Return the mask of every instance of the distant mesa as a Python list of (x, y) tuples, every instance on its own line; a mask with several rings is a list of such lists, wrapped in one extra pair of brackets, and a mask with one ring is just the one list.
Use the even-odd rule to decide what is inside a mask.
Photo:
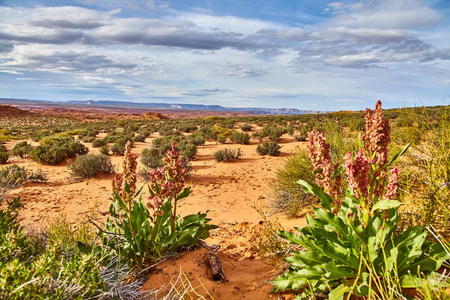
[(167, 119), (169, 118), (159, 113), (149, 111), (145, 113), (141, 116), (145, 119), (154, 119), (158, 120)]
[(33, 115), (33, 113), (29, 111), (20, 109), (12, 106), (6, 105), (0, 105), (0, 117), (19, 116), (26, 116)]

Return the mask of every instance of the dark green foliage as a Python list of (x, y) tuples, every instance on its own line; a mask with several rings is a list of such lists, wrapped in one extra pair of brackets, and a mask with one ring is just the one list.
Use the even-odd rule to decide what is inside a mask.
[(246, 133), (242, 133), (235, 131), (231, 133), (230, 139), (231, 141), (237, 143), (246, 145), (247, 144), (250, 142), (250, 135)]
[(241, 130), (245, 132), (252, 131), (252, 125), (248, 123), (245, 123), (241, 125)]
[(105, 155), (107, 156), (109, 153), (109, 148), (106, 144), (105, 146), (100, 147), (100, 154)]
[(140, 159), (143, 165), (148, 169), (156, 168), (157, 167), (161, 167), (163, 164), (162, 158), (165, 156), (156, 148), (147, 148), (142, 151)]
[(110, 158), (104, 155), (99, 155), (90, 154), (86, 155), (82, 155), (77, 157), (75, 163), (69, 165), (72, 175), (76, 178), (92, 178), (99, 174), (110, 174), (115, 172), (115, 167), (111, 162)]
[(276, 156), (280, 154), (281, 145), (280, 147), (277, 142), (272, 142), (274, 141), (267, 142), (267, 141), (262, 144), (263, 145), (258, 145), (256, 149), (257, 153), (260, 155), (265, 155)]
[(145, 142), (146, 136), (144, 135), (139, 134), (137, 135), (133, 138), (134, 143), (135, 142)]
[(133, 146), (132, 140), (134, 140), (129, 136), (122, 136), (118, 138), (117, 138), (111, 148), (111, 150), (113, 153), (114, 154), (123, 155), (125, 150), (125, 146), (128, 141), (130, 141), (132, 146)]
[(0, 145), (0, 164), (3, 164), (7, 162), (9, 158), (9, 156), (10, 156), (8, 151), (7, 150), (6, 146), (2, 145)]
[(221, 149), (215, 152), (214, 153), (214, 159), (218, 162), (227, 162), (233, 159), (235, 159), (240, 158), (242, 154), (239, 148), (235, 150), (230, 150), (232, 149), (224, 148), (226, 149)]
[(218, 134), (217, 141), (221, 144), (225, 144), (227, 140), (227, 137), (225, 135), (221, 134), (219, 136)]
[(55, 165), (63, 161), (64, 159), (74, 157), (77, 155), (82, 155), (88, 153), (88, 148), (82, 144), (78, 141), (69, 136), (60, 137), (46, 138), (41, 141), (41, 145), (33, 149), (28, 155), (33, 159), (42, 164)]
[(197, 146), (201, 146), (205, 144), (206, 140), (206, 138), (203, 134), (198, 132), (193, 134), (189, 137), (189, 141), (193, 144)]
[(76, 248), (73, 243), (71, 247), (61, 246), (61, 239), (45, 240), (45, 234), (39, 237), (25, 234), (17, 219), (18, 211), (22, 206), (19, 198), (11, 199), (4, 206), (0, 197), (0, 299), (84, 299), (94, 297), (101, 294), (106, 289), (106, 285), (102, 279), (96, 258), (92, 255), (83, 255)]
[(107, 145), (107, 143), (105, 139), (94, 139), (92, 142), (92, 146), (95, 148), (99, 147), (103, 147), (103, 146)]
[(32, 149), (32, 146), (25, 141), (24, 141), (17, 143), (13, 148), (11, 154), (13, 156), (17, 156), (21, 158), (23, 158), (27, 157), (29, 153)]

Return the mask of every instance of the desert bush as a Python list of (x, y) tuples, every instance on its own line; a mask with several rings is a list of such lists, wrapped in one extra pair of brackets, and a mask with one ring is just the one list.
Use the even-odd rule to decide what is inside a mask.
[(241, 129), (242, 131), (247, 132), (252, 131), (252, 125), (248, 123), (245, 123), (241, 125)]
[(158, 167), (161, 167), (163, 164), (162, 158), (165, 157), (161, 154), (159, 150), (155, 148), (146, 148), (142, 150), (141, 157), (140, 156), (141, 162), (146, 168), (151, 169)]
[(54, 165), (59, 163), (63, 161), (64, 159), (74, 157), (77, 155), (82, 155), (88, 153), (88, 148), (79, 142), (69, 136), (67, 137), (52, 137), (46, 138), (41, 141), (41, 145), (37, 147), (30, 151), (29, 156), (34, 160), (40, 163), (45, 164)]
[(240, 158), (242, 154), (240, 149), (233, 150), (226, 148), (225, 149), (221, 149), (217, 151), (213, 154), (215, 161), (220, 162), (227, 162), (231, 160), (232, 159), (236, 159)]
[(201, 146), (205, 144), (206, 140), (205, 136), (203, 134), (199, 133), (193, 133), (189, 138), (189, 142), (197, 146)]
[(273, 124), (270, 124), (266, 126), (261, 130), (260, 135), (263, 137), (269, 137), (270, 140), (274, 142), (277, 142), (280, 137), (285, 133), (286, 133), (286, 129), (281, 127), (279, 127)]
[(250, 141), (250, 135), (246, 133), (242, 133), (235, 131), (231, 133), (230, 139), (231, 141), (237, 143), (245, 145), (249, 143)]
[(106, 145), (101, 147), (100, 147), (99, 151), (101, 155), (105, 155), (106, 156), (108, 155), (110, 150), (108, 146)]
[(92, 146), (95, 148), (100, 147), (107, 145), (107, 143), (105, 139), (94, 139), (92, 142)]
[(134, 143), (135, 142), (145, 142), (146, 136), (139, 134), (137, 135), (133, 138)]
[[(0, 258), (0, 272), (1, 276), (0, 285), (0, 299), (82, 299), (107, 295), (107, 286), (101, 275), (98, 259), (92, 254), (86, 255), (78, 251), (75, 243), (61, 247), (61, 240), (56, 236), (52, 239), (46, 239), (46, 233), (38, 235), (26, 234), (23, 227), (19, 223), (17, 218), (19, 210), (22, 206), (19, 198), (15, 198), (0, 206)], [(5, 201), (0, 198), (0, 202)]]
[(314, 204), (318, 203), (317, 198), (310, 194), (304, 192), (304, 190), (296, 182), (299, 178), (303, 178), (309, 182), (314, 181), (314, 175), (310, 159), (306, 150), (301, 150), (295, 155), (288, 158), (280, 169), (276, 172), (275, 179), (270, 185), (271, 191), (271, 206), (274, 211), (283, 213), (288, 217), (295, 217)]
[(2, 145), (0, 145), (0, 164), (3, 164), (7, 162), (9, 158), (10, 155), (8, 151), (7, 150), (6, 146)]
[(92, 178), (99, 174), (111, 174), (115, 172), (115, 168), (111, 161), (109, 157), (104, 155), (99, 155), (89, 154), (87, 155), (82, 155), (77, 157), (75, 162), (69, 164), (69, 168), (73, 177), (78, 178)]
[(227, 139), (226, 135), (220, 134), (219, 136), (218, 134), (217, 141), (218, 142), (221, 144), (225, 144), (227, 140)]
[[(105, 231), (99, 232), (103, 238), (103, 247), (115, 255), (119, 256), (129, 264), (137, 267), (150, 265), (167, 255), (198, 243), (199, 239), (208, 237), (210, 230), (217, 226), (207, 224), (210, 220), (206, 218), (206, 214), (199, 213), (181, 218), (177, 215), (177, 206), (179, 201), (189, 195), (191, 189), (185, 186), (185, 179), (187, 172), (183, 159), (177, 151), (174, 143), (171, 150), (166, 153), (166, 167), (155, 169), (149, 173), (150, 181), (149, 189), (150, 195), (145, 204), (143, 199), (136, 190), (136, 175), (137, 157), (131, 154), (131, 146), (127, 142), (124, 161), (123, 175), (117, 178), (113, 183), (114, 198), (110, 207), (111, 219), (106, 220)], [(93, 251), (96, 246), (82, 243), (82, 247), (88, 252)], [(108, 236), (102, 233), (109, 232)]]
[(24, 141), (17, 143), (13, 148), (10, 155), (14, 156), (17, 156), (21, 158), (23, 158), (27, 157), (29, 153), (32, 149), (32, 146), (25, 141)]
[(257, 146), (256, 150), (259, 155), (265, 155), (276, 156), (280, 154), (281, 145), (280, 147), (277, 142), (272, 142), (274, 141), (266, 142), (268, 141), (264, 142), (263, 143), (263, 144)]
[(126, 144), (129, 140), (130, 142), (132, 147), (133, 145), (132, 141), (133, 139), (131, 137), (127, 136), (121, 136), (121, 137), (117, 139), (111, 147), (111, 150), (113, 154), (122, 155), (124, 155), (125, 147)]
[[(315, 218), (307, 214), (308, 227), (297, 228), (301, 235), (286, 231), (279, 233), (290, 242), (304, 247), (303, 251), (291, 253), (286, 259), (290, 264), (289, 271), (272, 281), (276, 290), (290, 289), (300, 291), (302, 297), (314, 296), (319, 293), (327, 293), (330, 299), (358, 297), (385, 299), (394, 299), (403, 294), (403, 288), (417, 287), (419, 277), (433, 274), (449, 256), (441, 244), (426, 241), (427, 233), (419, 227), (409, 227), (405, 232), (397, 232), (400, 219), (398, 209), (401, 203), (395, 200), (398, 184), (398, 168), (391, 168), (394, 161), (408, 149), (409, 144), (388, 161), (388, 146), (390, 139), (390, 123), (382, 117), (381, 102), (377, 102), (375, 113), (367, 112), (365, 133), (360, 140), (364, 147), (355, 153), (350, 152), (345, 155), (345, 167), (340, 167), (331, 163), (330, 145), (326, 142), (324, 134), (317, 131), (311, 132), (309, 151), (316, 177), (316, 185), (303, 180), (297, 181), (305, 190), (319, 198), (322, 208), (314, 208)], [(349, 189), (342, 195), (341, 177), (345, 168)]]
[(0, 169), (0, 187), (7, 188), (13, 188), (23, 184), (28, 181), (35, 182), (43, 182), (47, 181), (46, 175), (42, 171), (38, 171), (33, 173), (28, 172), (24, 167), (21, 167), (15, 164), (14, 164)]

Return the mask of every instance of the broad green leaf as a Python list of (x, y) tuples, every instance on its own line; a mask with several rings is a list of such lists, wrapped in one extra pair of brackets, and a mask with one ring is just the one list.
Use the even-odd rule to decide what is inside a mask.
[(324, 277), (328, 280), (334, 280), (344, 278), (352, 278), (356, 277), (356, 270), (354, 270), (347, 267), (349, 266), (343, 265), (338, 265), (338, 267), (334, 261), (329, 261), (331, 262), (327, 263), (326, 268), (327, 272)]
[(301, 245), (301, 240), (299, 236), (297, 234), (289, 232), (290, 231), (277, 231), (277, 234), (282, 237), (286, 239), (289, 243)]
[(330, 261), (330, 259), (316, 252), (308, 250), (304, 250), (304, 251), (297, 252), (293, 252), (292, 251), (291, 256), (286, 257), (284, 260), (291, 264), (291, 266), (304, 268), (305, 267), (320, 266)]
[(423, 272), (437, 271), (440, 267), (445, 260), (450, 259), (449, 255), (446, 252), (444, 248), (440, 244), (436, 243), (432, 243), (423, 251), (425, 255), (422, 255), (409, 264), (398, 268), (398, 274), (405, 275), (409, 272), (416, 275), (417, 271)]
[(349, 240), (349, 236), (348, 236), (350, 232), (348, 225), (345, 224), (342, 219), (332, 213), (324, 211), (324, 210), (318, 208), (314, 208), (315, 213), (318, 218), (324, 223), (326, 229), (332, 230), (333, 231), (337, 233), (341, 239), (348, 242)]
[(330, 292), (328, 298), (330, 299), (339, 300), (343, 300), (344, 295), (350, 291), (351, 289), (351, 288), (343, 284), (341, 284)]
[(182, 192), (181, 193), (177, 195), (176, 199), (177, 201), (183, 198), (188, 197), (190, 193), (191, 187), (187, 187), (189, 188), (184, 188)]
[(305, 191), (310, 193), (318, 197), (321, 201), (322, 206), (327, 210), (331, 210), (331, 206), (333, 201), (331, 197), (322, 189), (316, 185), (303, 180), (298, 180), (297, 183), (302, 186)]
[(402, 205), (402, 203), (398, 201), (394, 200), (382, 200), (374, 204), (371, 210), (372, 213), (376, 211), (378, 209), (387, 210), (385, 209), (397, 208)]

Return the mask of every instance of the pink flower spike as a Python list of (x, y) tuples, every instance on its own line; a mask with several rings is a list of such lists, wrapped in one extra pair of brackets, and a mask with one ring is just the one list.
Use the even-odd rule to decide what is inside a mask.
[(393, 168), (391, 171), (388, 184), (386, 188), (385, 199), (392, 199), (396, 196), (398, 187), (398, 178), (399, 172), (398, 168)]

